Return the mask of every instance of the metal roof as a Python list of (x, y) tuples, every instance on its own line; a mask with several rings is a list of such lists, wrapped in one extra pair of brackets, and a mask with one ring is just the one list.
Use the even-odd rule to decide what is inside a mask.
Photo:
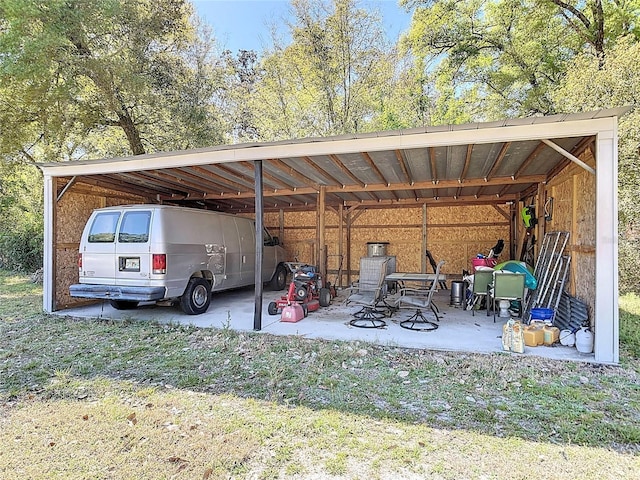
[(175, 152), (166, 152), (132, 157), (39, 164), (45, 175), (59, 178), (58, 195), (75, 184), (97, 185), (167, 203), (204, 206), (225, 211), (251, 211), (254, 206), (254, 160), (263, 160), (264, 210), (308, 208), (315, 205), (318, 191), (324, 186), (327, 205), (356, 205), (375, 206), (423, 203), (447, 204), (464, 203), (499, 203), (517, 200), (536, 189), (538, 184), (548, 180), (571, 161), (542, 140), (550, 141), (575, 157), (594, 145), (596, 136), (612, 129), (612, 122), (630, 109), (625, 108), (540, 117), (508, 119), (495, 122), (440, 126), (327, 137), (229, 145)]

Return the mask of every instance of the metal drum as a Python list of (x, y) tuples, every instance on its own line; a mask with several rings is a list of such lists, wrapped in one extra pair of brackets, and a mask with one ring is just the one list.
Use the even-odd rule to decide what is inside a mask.
[(367, 242), (367, 257), (372, 257), (387, 256), (387, 246), (390, 242)]
[(462, 307), (464, 303), (465, 295), (465, 282), (461, 281), (451, 281), (451, 295), (450, 306)]

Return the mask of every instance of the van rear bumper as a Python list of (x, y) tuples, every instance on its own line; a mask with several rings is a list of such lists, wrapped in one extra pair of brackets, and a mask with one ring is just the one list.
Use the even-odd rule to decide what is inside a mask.
[(165, 287), (145, 287), (104, 285), (82, 284), (74, 284), (69, 287), (70, 295), (74, 297), (101, 299), (108, 299), (132, 301), (154, 301), (164, 299), (166, 291)]

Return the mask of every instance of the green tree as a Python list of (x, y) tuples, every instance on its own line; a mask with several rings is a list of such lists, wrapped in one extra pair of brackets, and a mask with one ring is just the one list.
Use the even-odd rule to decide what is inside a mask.
[(42, 220), (43, 210), (42, 177), (36, 166), (25, 164), (11, 164), (7, 162), (0, 162), (0, 268), (18, 271), (34, 271), (42, 265), (43, 245), (43, 227)]
[[(201, 81), (207, 75), (193, 59), (206, 54), (203, 43), (198, 44), (190, 19), (192, 6), (187, 0), (0, 0), (0, 82), (0, 100), (3, 129), (1, 151), (6, 154), (21, 154), (29, 159), (56, 160), (127, 153), (140, 154), (145, 152), (210, 144), (223, 138), (215, 127), (215, 115), (203, 107), (208, 93)], [(193, 126), (204, 124), (212, 128), (202, 128), (194, 134), (193, 130), (182, 128), (184, 124)]]
[(640, 292), (640, 282), (637, 272), (637, 267), (640, 263), (640, 214), (638, 210), (637, 196), (640, 189), (640, 45), (632, 35), (628, 35), (619, 40), (617, 44), (606, 50), (605, 61), (601, 62), (599, 57), (589, 54), (584, 54), (576, 58), (569, 69), (560, 87), (552, 94), (559, 109), (569, 112), (628, 106), (636, 107), (619, 119), (619, 229), (620, 241), (619, 258), (621, 290)]
[[(401, 3), (408, 9), (415, 9), (410, 29), (403, 39), (403, 44), (423, 67), (426, 75), (434, 79), (438, 86), (438, 95), (456, 101), (461, 101), (476, 119), (493, 119), (506, 116), (524, 116), (536, 114), (551, 114), (557, 111), (550, 94), (560, 82), (574, 57), (588, 49), (602, 63), (607, 44), (624, 34), (637, 35), (638, 1), (566, 2), (547, 0), (473, 0), (465, 3), (452, 0), (405, 0)], [(433, 118), (434, 123), (443, 123), (451, 116)]]
[(252, 102), (261, 138), (266, 139), (329, 135), (367, 130), (380, 109), (381, 90), (393, 80), (393, 69), (390, 65), (389, 49), (378, 15), (361, 8), (356, 0), (292, 0), (293, 21), (289, 26), (292, 42), (286, 46), (274, 38), (274, 46), (263, 58), (261, 77)]

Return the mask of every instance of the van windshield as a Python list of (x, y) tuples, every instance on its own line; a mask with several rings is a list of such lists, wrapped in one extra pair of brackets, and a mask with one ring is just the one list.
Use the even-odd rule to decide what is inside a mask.
[(93, 221), (88, 238), (88, 242), (93, 243), (109, 243), (114, 242), (117, 223), (120, 216), (120, 212), (106, 212), (97, 214)]
[(149, 238), (149, 232), (151, 212), (149, 211), (137, 211), (133, 212), (126, 212), (121, 223), (120, 229), (118, 237), (118, 242), (123, 243), (146, 243)]

